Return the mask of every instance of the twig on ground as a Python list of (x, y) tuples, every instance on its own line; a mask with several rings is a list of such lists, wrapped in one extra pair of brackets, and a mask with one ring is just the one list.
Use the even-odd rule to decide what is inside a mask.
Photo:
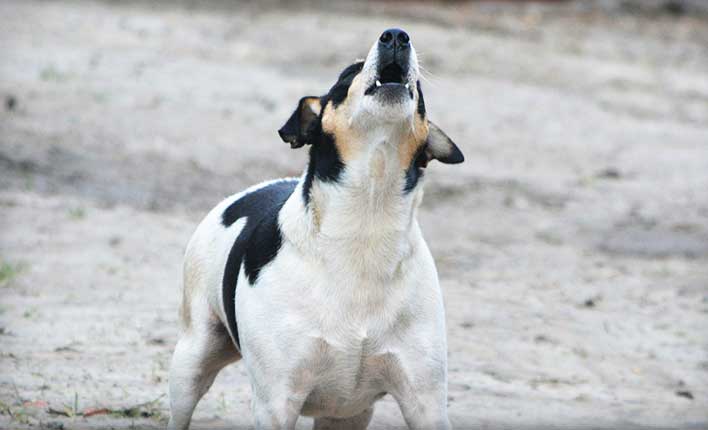
[(88, 408), (80, 412), (78, 410), (78, 395), (75, 394), (73, 411), (67, 407), (64, 411), (48, 407), (47, 412), (52, 415), (56, 415), (68, 417), (77, 416), (81, 416), (87, 418), (92, 416), (108, 414), (121, 417), (129, 417), (134, 418), (138, 417), (147, 418), (160, 416), (160, 412), (155, 410), (153, 406), (164, 397), (164, 394), (152, 400), (123, 408)]

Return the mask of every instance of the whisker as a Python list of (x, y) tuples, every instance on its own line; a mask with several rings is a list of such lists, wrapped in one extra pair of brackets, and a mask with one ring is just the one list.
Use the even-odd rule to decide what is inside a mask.
[(417, 53), (418, 59), (418, 67), (420, 72), (420, 76), (422, 80), (434, 87), (438, 84), (436, 82), (437, 76), (424, 67), (422, 63), (421, 59), (425, 57), (425, 54)]
[(429, 84), (432, 86), (437, 86), (437, 81), (436, 83), (437, 77), (433, 73), (426, 69), (421, 65), (419, 63), (420, 77), (427, 83), (425, 84)]

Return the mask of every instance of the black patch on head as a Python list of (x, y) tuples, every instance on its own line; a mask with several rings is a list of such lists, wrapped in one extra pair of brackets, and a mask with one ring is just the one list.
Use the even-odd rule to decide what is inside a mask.
[(406, 180), (404, 188), (404, 193), (406, 194), (413, 190), (418, 183), (420, 178), (424, 175), (424, 168), (426, 167), (429, 160), (426, 151), (426, 144), (422, 144), (418, 149), (409, 166), (405, 172), (405, 176)]
[(421, 118), (425, 118), (426, 113), (426, 109), (422, 90), (420, 81), (417, 81), (416, 88), (417, 86), (418, 98), (417, 111)]
[(309, 156), (309, 163), (303, 185), (303, 196), (306, 206), (309, 202), (311, 188), (315, 178), (324, 182), (337, 182), (344, 166), (335, 143), (335, 136), (323, 131), (321, 123), (322, 115), (330, 100), (335, 108), (345, 100), (353, 80), (362, 69), (364, 61), (351, 64), (341, 72), (336, 83), (332, 87), (328, 93), (320, 98), (322, 109), (318, 120), (313, 122), (307, 132), (308, 139), (311, 145)]
[(348, 92), (353, 80), (362, 69), (365, 62), (361, 61), (353, 64), (344, 69), (340, 74), (337, 81), (330, 89), (327, 95), (322, 98), (322, 105), (323, 111), (328, 102), (331, 100), (335, 108), (341, 104), (346, 99)]
[(237, 237), (228, 255), (222, 282), (222, 293), (227, 322), (237, 346), (240, 350), (239, 339), (235, 315), (235, 295), (238, 278), (242, 263), (250, 285), (254, 285), (262, 268), (275, 258), (281, 246), (282, 239), (278, 223), (278, 215), (282, 207), (297, 185), (297, 180), (286, 180), (271, 184), (243, 196), (227, 207), (222, 214), (222, 223), (225, 227), (229, 227), (239, 219), (246, 217), (246, 224)]

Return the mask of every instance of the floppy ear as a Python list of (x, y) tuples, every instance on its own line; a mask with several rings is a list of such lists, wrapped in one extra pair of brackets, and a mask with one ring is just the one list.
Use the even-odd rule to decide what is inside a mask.
[(307, 138), (307, 132), (310, 125), (320, 114), (321, 106), (319, 97), (308, 96), (300, 99), (298, 106), (286, 123), (278, 131), (282, 140), (290, 144), (292, 148), (298, 148), (308, 143)]
[(456, 164), (464, 162), (464, 157), (462, 153), (452, 140), (436, 125), (429, 121), (429, 132), (427, 140), (427, 151), (430, 159), (436, 159), (445, 164)]

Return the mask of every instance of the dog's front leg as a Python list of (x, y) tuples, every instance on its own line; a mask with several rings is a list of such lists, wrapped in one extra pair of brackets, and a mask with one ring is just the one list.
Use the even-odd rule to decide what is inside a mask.
[(447, 396), (445, 388), (441, 388), (422, 392), (410, 391), (401, 396), (395, 396), (408, 427), (412, 430), (447, 430), (451, 429), (447, 411)]
[(387, 361), (387, 366), (384, 370), (389, 376), (389, 392), (396, 400), (403, 416), (410, 430), (447, 430), (451, 429), (447, 411), (447, 397), (446, 364), (444, 359), (426, 363), (418, 358), (417, 362), (412, 359), (404, 361), (408, 365), (403, 365), (398, 356), (393, 355)]
[(256, 430), (293, 430), (301, 413), (302, 407), (307, 397), (307, 394), (301, 393), (294, 393), (284, 383), (283, 386), (270, 386), (264, 389), (258, 389), (254, 388), (254, 395), (252, 403), (252, 407)]

